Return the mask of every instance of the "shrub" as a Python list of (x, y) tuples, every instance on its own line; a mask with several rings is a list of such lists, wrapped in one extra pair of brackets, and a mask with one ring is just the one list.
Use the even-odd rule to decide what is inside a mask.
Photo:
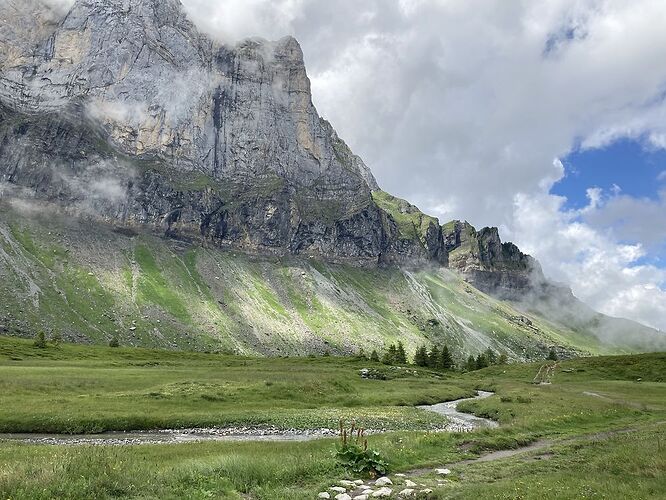
[(365, 429), (356, 427), (356, 422), (352, 420), (351, 427), (347, 430), (344, 420), (341, 419), (339, 424), (340, 436), (340, 441), (336, 446), (336, 457), (339, 463), (344, 467), (357, 474), (367, 474), (372, 478), (384, 475), (388, 473), (388, 463), (377, 450), (368, 449), (368, 442), (365, 436)]
[(45, 335), (44, 331), (40, 331), (37, 336), (34, 342), (34, 346), (37, 348), (43, 349), (47, 347), (47, 344)]
[(115, 336), (110, 340), (109, 345), (109, 347), (116, 348), (120, 346), (119, 340), (117, 336)]

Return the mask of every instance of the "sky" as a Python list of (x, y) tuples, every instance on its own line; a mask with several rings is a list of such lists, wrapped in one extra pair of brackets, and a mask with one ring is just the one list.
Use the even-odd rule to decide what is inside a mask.
[(478, 227), (498, 225), (503, 240), (512, 241), (539, 260), (548, 278), (569, 284), (576, 295), (595, 309), (610, 315), (630, 318), (666, 331), (666, 28), (665, 0), (277, 0), (182, 0), (187, 12), (201, 30), (228, 44), (253, 35), (275, 40), (285, 35), (295, 35), (303, 49), (316, 107), (373, 171), (383, 189), (406, 199), (440, 220), (465, 219)]

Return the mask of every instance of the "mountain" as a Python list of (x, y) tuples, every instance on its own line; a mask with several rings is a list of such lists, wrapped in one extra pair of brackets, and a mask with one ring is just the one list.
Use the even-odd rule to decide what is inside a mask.
[[(564, 353), (605, 352), (604, 333), (592, 328), (601, 316), (589, 316), (570, 327), (571, 318), (553, 313), (545, 304), (562, 290), (546, 281), (537, 262), (510, 243), (502, 243), (496, 228), (476, 229), (459, 220), (445, 224), (381, 190), (369, 169), (315, 110), (300, 45), (290, 36), (274, 42), (253, 38), (228, 47), (203, 36), (186, 17), (178, 0), (78, 0), (67, 13), (55, 10), (38, 0), (3, 0), (0, 33), (0, 257), (6, 311), (2, 327), (12, 334), (31, 335), (37, 327), (56, 331), (73, 340), (101, 342), (119, 334), (126, 343), (230, 350), (247, 353), (351, 352), (400, 338), (412, 347), (421, 342), (448, 341), (465, 353), (492, 347), (518, 358), (541, 356), (555, 345)], [(659, 333), (635, 324), (603, 319), (620, 327), (610, 350), (636, 347), (622, 338), (641, 328), (643, 337), (662, 339)]]

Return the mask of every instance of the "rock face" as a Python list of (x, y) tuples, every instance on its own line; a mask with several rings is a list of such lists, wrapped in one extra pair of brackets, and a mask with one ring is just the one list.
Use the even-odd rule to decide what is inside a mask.
[(461, 270), (474, 283), (488, 291), (521, 289), (538, 265), (511, 244), (501, 244), (496, 229), (476, 230), (458, 222), (441, 227), (437, 219), (422, 214), (416, 207), (380, 191), (372, 173), (315, 111), (300, 44), (290, 36), (274, 42), (251, 38), (231, 47), (216, 43), (200, 33), (186, 17), (178, 0), (77, 0), (69, 12), (59, 12), (36, 0), (4, 0), (0, 34), (0, 179), (2, 190), (57, 202), (69, 211), (110, 220), (117, 225), (156, 227), (172, 238), (200, 239), (209, 244), (271, 254), (294, 254), (365, 265), (435, 262)]
[(484, 228), (477, 232), (468, 222), (453, 221), (443, 226), (443, 236), (449, 260), (450, 267), (462, 273), (471, 284), (485, 292), (508, 299), (518, 299), (527, 291), (539, 286), (546, 281), (537, 261), (528, 255), (524, 254), (512, 243), (502, 243), (497, 228)]

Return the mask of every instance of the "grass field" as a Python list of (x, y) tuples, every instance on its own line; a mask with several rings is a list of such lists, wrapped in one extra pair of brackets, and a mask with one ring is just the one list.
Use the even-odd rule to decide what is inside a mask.
[[(361, 380), (358, 370), (371, 364), (356, 359), (328, 357), (313, 358), (257, 359), (204, 354), (63, 345), (41, 350), (22, 340), (0, 338), (0, 429), (7, 431), (56, 431), (69, 432), (244, 423), (306, 428), (333, 423), (341, 416), (356, 416), (362, 425), (405, 429), (370, 437), (370, 446), (381, 451), (391, 464), (391, 473), (427, 468), (413, 478), (434, 490), (427, 498), (663, 498), (666, 469), (666, 354), (579, 359), (562, 363), (551, 385), (532, 385), (539, 364), (498, 366), (471, 373), (440, 377), (428, 371), (389, 371), (390, 380)], [(333, 439), (300, 443), (215, 442), (127, 447), (76, 447), (32, 445), (0, 442), (0, 498), (210, 498), (309, 499), (349, 475), (335, 464)], [(437, 433), (413, 430), (436, 424), (438, 417), (412, 408), (414, 404), (451, 399), (468, 394), (476, 388), (496, 391), (491, 398), (466, 403), (466, 410), (497, 419), (502, 427), (468, 433)], [(517, 448), (532, 443), (544, 443), (539, 451), (494, 461), (455, 465), (458, 461), (479, 456), (491, 451)], [(443, 485), (427, 470), (449, 464), (452, 474)]]

